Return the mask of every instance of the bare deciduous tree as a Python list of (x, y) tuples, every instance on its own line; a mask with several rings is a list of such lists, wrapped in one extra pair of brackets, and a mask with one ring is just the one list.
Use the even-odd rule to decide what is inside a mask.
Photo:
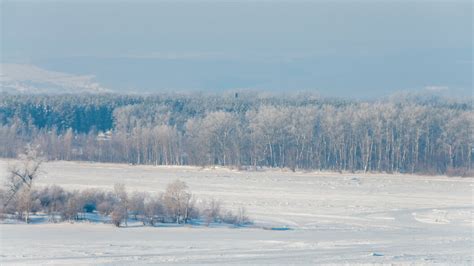
[(24, 213), (25, 222), (29, 224), (29, 216), (32, 205), (31, 198), (31, 193), (34, 181), (36, 180), (40, 172), (40, 167), (43, 161), (43, 160), (38, 154), (37, 150), (28, 147), (26, 153), (19, 156), (20, 162), (9, 169), (9, 176), (7, 182), (7, 186), (10, 194), (4, 204), (4, 208), (9, 204), (14, 197), (19, 196), (20, 209), (22, 213)]
[(63, 219), (68, 220), (76, 220), (78, 217), (78, 213), (82, 211), (81, 208), (80, 200), (78, 198), (79, 193), (80, 192), (76, 191), (71, 194), (71, 195), (67, 200), (67, 201), (63, 210), (62, 215)]
[(166, 213), (165, 212), (165, 208), (162, 203), (162, 197), (158, 198), (153, 198), (149, 200), (149, 201), (145, 203), (145, 214), (147, 222), (153, 226), (156, 222), (165, 222)]
[[(130, 198), (129, 201), (129, 211), (132, 216), (133, 214), (134, 219), (138, 221), (138, 217), (142, 217), (143, 218), (145, 212), (145, 204), (144, 204), (146, 196), (147, 196), (146, 193), (134, 192)], [(145, 225), (145, 220), (143, 219), (142, 220)]]
[(127, 225), (128, 227), (128, 220), (129, 202), (128, 195), (124, 184), (115, 184), (114, 187), (114, 192), (116, 197), (118, 201), (112, 213), (112, 219), (117, 226), (121, 225), (121, 221), (124, 221), (126, 227)]
[(177, 180), (172, 183), (168, 185), (166, 191), (164, 195), (164, 202), (167, 209), (172, 218), (178, 223), (182, 221), (187, 222), (188, 220), (191, 208), (191, 204), (192, 194), (188, 191), (188, 187), (184, 181)]

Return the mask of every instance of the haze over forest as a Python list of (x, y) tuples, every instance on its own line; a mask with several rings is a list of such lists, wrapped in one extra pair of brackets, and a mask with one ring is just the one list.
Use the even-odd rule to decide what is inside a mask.
[(399, 91), (436, 91), (452, 96), (472, 96), (472, 1), (446, 1), (434, 3), (430, 1), (310, 1), (306, 2), (266, 1), (258, 2), (172, 1), (120, 3), (81, 1), (56, 2), (24, 1), (1, 1), (1, 62), (0, 92), (84, 92), (157, 93), (165, 91), (214, 91), (245, 89), (283, 92), (294, 90), (317, 92), (324, 96), (371, 98), (389, 95)]

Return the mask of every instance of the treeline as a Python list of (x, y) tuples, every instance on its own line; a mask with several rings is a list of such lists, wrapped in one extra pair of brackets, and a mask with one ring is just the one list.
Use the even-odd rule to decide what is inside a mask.
[[(213, 223), (220, 223), (236, 225), (245, 225), (251, 223), (244, 210), (240, 208), (237, 213), (224, 209), (221, 202), (216, 200), (202, 201), (198, 203), (184, 182), (178, 180), (168, 185), (165, 192), (157, 195), (141, 192), (128, 193), (123, 184), (116, 184), (111, 192), (98, 189), (91, 189), (68, 191), (59, 186), (49, 186), (39, 189), (24, 187), (5, 205), (0, 210), (0, 218), (5, 219), (10, 218), (22, 220), (28, 223), (32, 220), (31, 216), (46, 217), (49, 222), (92, 220), (112, 223), (116, 226), (127, 226), (129, 222), (139, 222), (145, 225), (153, 226), (159, 223), (169, 223), (184, 224), (193, 222), (197, 224), (209, 225)], [(0, 199), (5, 203), (9, 197), (9, 191), (0, 190)]]
[(267, 96), (241, 92), (236, 94), (135, 96), (114, 95), (6, 96), (0, 101), (0, 157), (15, 157), (27, 144), (38, 146), (51, 160), (79, 160), (161, 165), (219, 165), (241, 167), (283, 167), (293, 169), (311, 169), (345, 171), (380, 171), (389, 172), (472, 175), (473, 125), (474, 114), (471, 101), (451, 101), (443, 98), (414, 96), (397, 97), (376, 101), (354, 101), (321, 98), (310, 95), (293, 95)]

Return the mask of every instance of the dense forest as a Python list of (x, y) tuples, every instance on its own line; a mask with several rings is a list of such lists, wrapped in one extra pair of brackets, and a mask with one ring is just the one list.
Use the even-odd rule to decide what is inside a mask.
[(0, 106), (0, 157), (15, 157), (28, 146), (37, 147), (51, 160), (79, 160), (161, 165), (220, 165), (246, 168), (271, 167), (344, 171), (364, 171), (472, 175), (474, 141), (472, 132), (474, 117), (471, 100), (457, 101), (431, 96), (400, 96), (370, 101), (333, 99), (317, 97), (311, 94), (271, 95), (241, 92), (237, 93), (207, 94), (118, 95), (114, 94), (92, 95), (1, 95)]

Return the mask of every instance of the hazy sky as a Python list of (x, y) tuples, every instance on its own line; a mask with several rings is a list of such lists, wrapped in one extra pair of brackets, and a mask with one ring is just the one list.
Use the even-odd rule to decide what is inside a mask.
[(119, 91), (208, 90), (214, 91), (243, 88), (284, 91), (290, 89), (319, 91), (322, 95), (371, 97), (386, 95), (398, 90), (420, 90), (426, 88), (448, 90), (458, 93), (472, 94), (472, 1), (381, 1), (261, 1), (207, 2), (176, 1), (172, 2), (124, 1), (117, 3), (110, 1), (43, 1), (1, 2), (1, 61), (3, 65), (22, 64), (46, 70), (81, 76), (94, 76), (94, 81), (106, 88)]

